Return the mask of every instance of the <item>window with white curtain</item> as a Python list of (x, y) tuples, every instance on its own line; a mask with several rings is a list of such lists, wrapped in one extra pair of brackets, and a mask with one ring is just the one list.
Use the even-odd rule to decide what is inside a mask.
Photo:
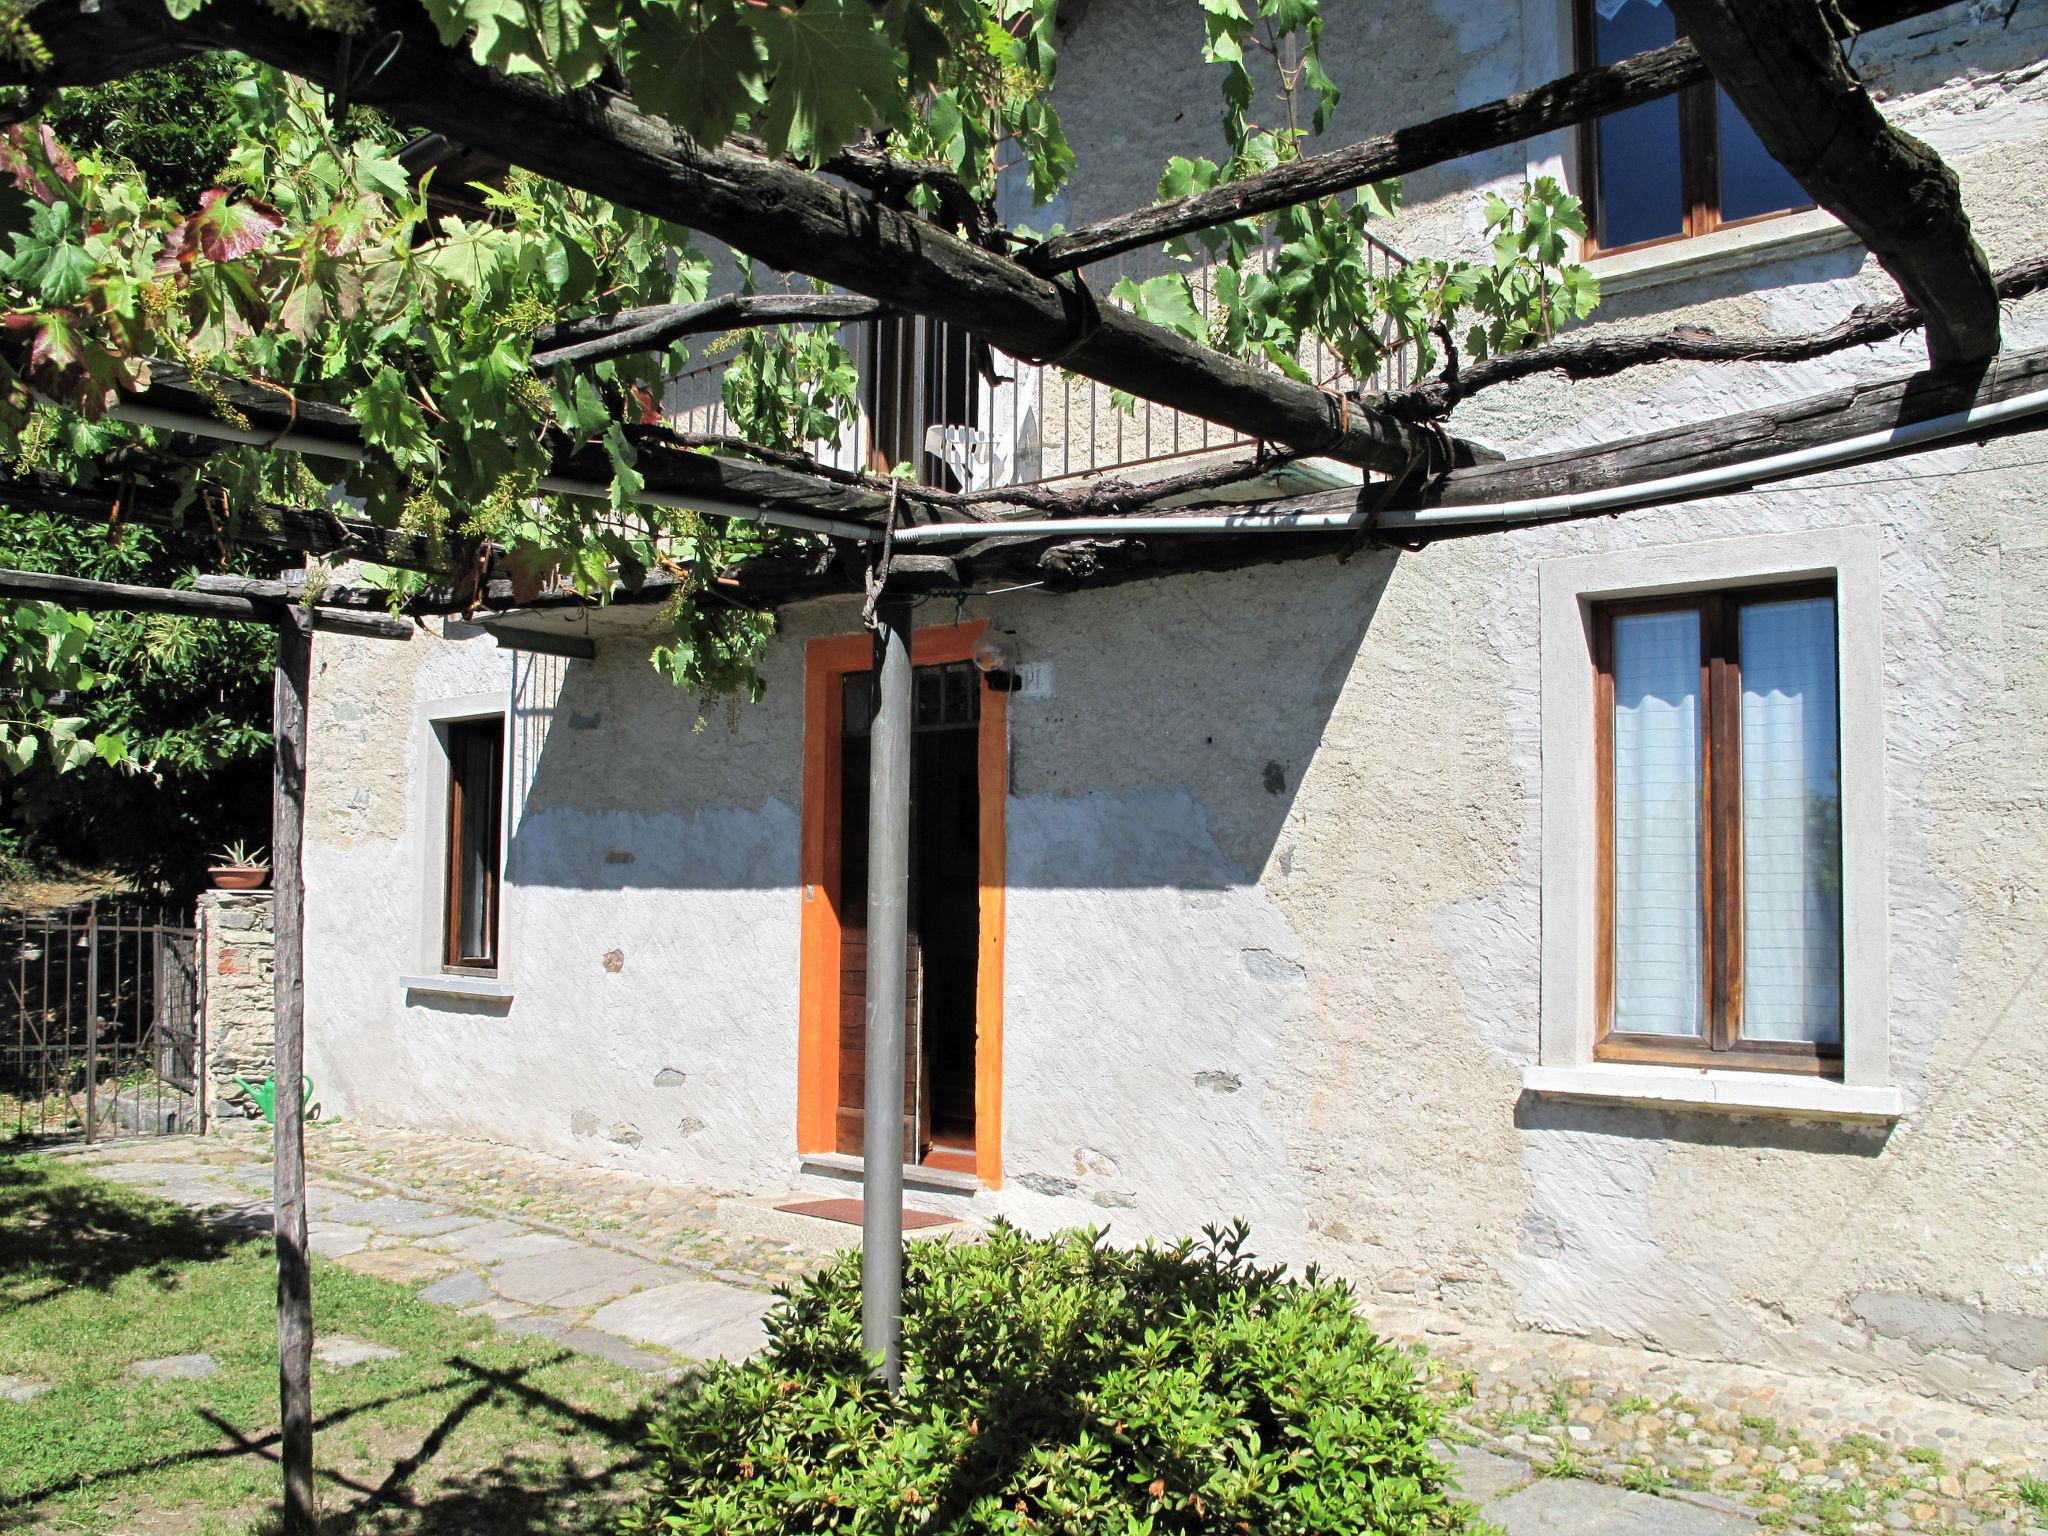
[(1595, 614), (1597, 742), (1602, 865), (1597, 1058), (1626, 1061), (1668, 1061), (1839, 1074), (1843, 1023), (1841, 810), (1835, 595), (1831, 584), (1714, 592), (1603, 606)]

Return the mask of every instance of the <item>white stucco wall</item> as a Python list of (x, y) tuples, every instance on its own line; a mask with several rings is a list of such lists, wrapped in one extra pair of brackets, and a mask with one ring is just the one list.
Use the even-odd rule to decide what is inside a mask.
[[(1002, 1187), (971, 1204), (1036, 1225), (1108, 1220), (1125, 1237), (1248, 1216), (1268, 1253), (1324, 1260), (1366, 1287), (1478, 1317), (1637, 1340), (1681, 1354), (1821, 1367), (2040, 1415), (2048, 1344), (2048, 552), (2039, 441), (2023, 437), (1619, 519), (1066, 597), (1027, 591), (968, 603), (1055, 671), (1053, 697), (1011, 701)], [(324, 1102), (341, 1114), (486, 1138), (761, 1196), (794, 1188), (803, 640), (856, 628), (852, 604), (795, 609), (766, 661), (766, 701), (708, 721), (646, 666), (645, 615), (606, 615), (596, 661), (514, 663), (488, 641), (318, 642), (309, 815), (309, 1059)], [(1882, 530), (1885, 820), (1892, 1071), (1911, 1108), (1895, 1128), (1567, 1103), (1520, 1092), (1539, 1040), (1542, 773), (1538, 571), (1556, 556), (1846, 525)], [(398, 988), (418, 949), (414, 714), (427, 701), (493, 691), (518, 700), (517, 793), (502, 927), (510, 1003), (434, 1000)], [(1966, 5), (1863, 46), (1892, 112), (1952, 155), (1994, 266), (2039, 249), (2048, 17)], [(1193, 65), (1194, 9), (1162, 0), (1091, 0), (1068, 35), (1060, 96), (1087, 175), (1067, 200), (1072, 221), (1144, 200), (1160, 159), (1208, 132), (1214, 92)], [(1556, 68), (1548, 2), (1353, 8), (1331, 0), (1331, 49), (1351, 137), (1495, 94)], [(1455, 425), (1515, 453), (1542, 452), (1797, 397), (1914, 363), (1907, 342), (1792, 368), (1657, 367), (1586, 385), (1540, 377), (1471, 402)], [(1601, 311), (1607, 326), (1808, 330), (1891, 290), (1857, 250), (1633, 286)], [(1470, 244), (1476, 183), (1522, 176), (1542, 145), (1414, 178), (1396, 242), (1421, 254)], [(2048, 303), (2013, 309), (2010, 345), (2048, 343)]]

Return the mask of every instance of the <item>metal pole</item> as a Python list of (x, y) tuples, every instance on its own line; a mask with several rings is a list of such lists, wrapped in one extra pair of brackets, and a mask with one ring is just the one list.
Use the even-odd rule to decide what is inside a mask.
[(909, 812), (912, 736), (911, 602), (885, 597), (875, 613), (875, 709), (871, 731), (864, 1132), (862, 1335), (864, 1349), (892, 1392), (901, 1382), (901, 1338), (903, 1117), (909, 857)]
[(98, 1118), (97, 1107), (98, 967), (99, 952), (98, 941), (97, 904), (95, 900), (89, 904), (87, 925), (86, 1004), (86, 1110), (85, 1141), (90, 1145), (97, 1141)]

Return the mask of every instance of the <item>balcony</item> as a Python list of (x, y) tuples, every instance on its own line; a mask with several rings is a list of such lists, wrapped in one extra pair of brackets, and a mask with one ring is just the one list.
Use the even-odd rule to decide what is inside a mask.
[[(956, 328), (922, 318), (894, 317), (845, 325), (841, 335), (861, 368), (859, 418), (837, 441), (809, 444), (813, 457), (840, 469), (887, 473), (893, 465), (909, 463), (918, 483), (956, 492), (1048, 484), (1157, 466), (1246, 445), (1249, 438), (1196, 415), (1141, 400), (1128, 410), (1113, 401), (1111, 388), (1052, 365), (1033, 364), (987, 347)], [(671, 422), (680, 430), (710, 434), (732, 432), (721, 389), (730, 358), (730, 348), (686, 370), (669, 388)], [(1298, 358), (1311, 380), (1332, 391), (1399, 389), (1409, 384), (1414, 356), (1409, 348), (1392, 348), (1390, 328), (1382, 328), (1390, 349), (1378, 374), (1365, 381), (1351, 379), (1328, 348), (1305, 344)], [(1130, 253), (1087, 269), (1088, 287), (1103, 300), (1124, 275), (1141, 282), (1177, 267), (1161, 252)], [(1406, 263), (1398, 252), (1368, 236), (1370, 269), (1381, 277)], [(1215, 299), (1205, 271), (1190, 271), (1197, 306), (1206, 322), (1214, 319)]]

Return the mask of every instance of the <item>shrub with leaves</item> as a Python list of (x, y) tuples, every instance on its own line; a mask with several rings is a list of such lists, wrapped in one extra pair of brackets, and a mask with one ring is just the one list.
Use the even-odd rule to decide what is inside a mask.
[(791, 1293), (768, 1320), (769, 1347), (751, 1362), (719, 1365), (659, 1420), (653, 1438), (654, 1487), (622, 1523), (635, 1536), (811, 1531), (1123, 1533), (1418, 1533), (1463, 1529), (1466, 1517), (1428, 1443), (1438, 1424), (1411, 1355), (1372, 1334), (1345, 1285), (1257, 1264), (1243, 1224), (1169, 1247), (1111, 1248), (1097, 1230), (1034, 1238), (999, 1222), (983, 1242), (913, 1244), (905, 1265), (902, 1390), (892, 1397), (870, 1381), (859, 1343), (860, 1256), (851, 1253)]

